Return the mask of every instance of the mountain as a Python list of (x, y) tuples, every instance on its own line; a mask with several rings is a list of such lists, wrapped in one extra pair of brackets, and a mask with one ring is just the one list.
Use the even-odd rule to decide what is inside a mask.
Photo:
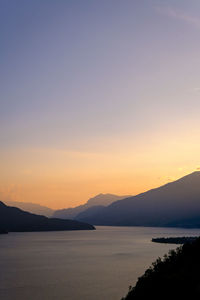
[(81, 221), (81, 220), (89, 217), (93, 215), (94, 214), (101, 212), (105, 207), (105, 206), (100, 205), (96, 205), (91, 207), (90, 207), (77, 215), (75, 218), (75, 220), (77, 220)]
[(54, 210), (49, 208), (45, 206), (42, 206), (38, 204), (26, 202), (20, 202), (9, 200), (5, 200), (3, 201), (6, 205), (11, 206), (17, 207), (28, 212), (35, 213), (33, 214), (43, 215), (49, 217), (54, 213)]
[(128, 226), (168, 226), (191, 227), (200, 227), (200, 172), (195, 172), (180, 179), (157, 188), (148, 191), (144, 193), (115, 202), (100, 211), (82, 219), (82, 221), (88, 222), (92, 224), (99, 225)]
[(121, 196), (110, 194), (101, 194), (89, 199), (85, 204), (72, 208), (63, 209), (59, 210), (56, 210), (52, 216), (53, 217), (55, 217), (63, 219), (74, 219), (78, 216), (77, 215), (89, 208), (93, 206), (107, 206), (115, 201), (123, 199), (129, 197), (127, 196)]
[(153, 299), (158, 300), (162, 299), (166, 300), (171, 299), (200, 299), (200, 279), (199, 275), (200, 265), (200, 237), (193, 242), (184, 244), (183, 246), (169, 252), (169, 255), (165, 255), (163, 259), (159, 258), (152, 265), (138, 280), (134, 288), (130, 286), (129, 291), (126, 297), (121, 300), (130, 300)]
[(92, 225), (72, 220), (64, 220), (53, 218), (47, 218), (47, 217), (34, 214), (27, 212), (15, 207), (10, 207), (6, 205), (0, 201), (0, 227), (2, 231), (20, 232), (37, 231), (48, 231), (71, 230), (87, 230), (96, 229)]

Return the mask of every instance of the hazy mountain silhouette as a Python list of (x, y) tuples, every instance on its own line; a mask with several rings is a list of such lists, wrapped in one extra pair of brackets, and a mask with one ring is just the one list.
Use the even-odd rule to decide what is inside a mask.
[(96, 196), (92, 198), (91, 198), (84, 204), (73, 208), (69, 208), (58, 210), (55, 211), (52, 216), (53, 217), (65, 219), (74, 219), (82, 212), (93, 206), (107, 206), (114, 202), (115, 201), (123, 199), (129, 197), (127, 196), (120, 196), (112, 194), (100, 194)]
[(27, 212), (15, 207), (10, 207), (6, 205), (0, 201), (0, 227), (2, 231), (20, 232), (37, 231), (47, 231), (70, 230), (87, 230), (96, 229), (92, 225), (72, 220), (64, 220), (53, 218), (47, 218), (47, 217), (34, 214)]
[(167, 184), (158, 188), (150, 190), (144, 193), (115, 202), (104, 208), (102, 210), (82, 219), (83, 220), (92, 224), (99, 225), (131, 226), (169, 226), (192, 227), (200, 227), (200, 172), (195, 172), (175, 181)]
[(6, 205), (10, 206), (13, 206), (32, 213), (42, 215), (49, 217), (54, 213), (54, 210), (45, 206), (40, 205), (40, 204), (31, 203), (27, 202), (20, 202), (9, 200), (5, 200), (3, 201)]

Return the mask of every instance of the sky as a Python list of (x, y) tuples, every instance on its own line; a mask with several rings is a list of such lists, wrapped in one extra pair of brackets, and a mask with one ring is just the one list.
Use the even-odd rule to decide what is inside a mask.
[(133, 195), (161, 185), (200, 169), (200, 0), (170, 0), (166, 1), (152, 0), (27, 0), (0, 0), (0, 193), (1, 200), (10, 199), (17, 201), (38, 203), (54, 208), (72, 207), (85, 202), (89, 198), (100, 193), (112, 193), (120, 195)]

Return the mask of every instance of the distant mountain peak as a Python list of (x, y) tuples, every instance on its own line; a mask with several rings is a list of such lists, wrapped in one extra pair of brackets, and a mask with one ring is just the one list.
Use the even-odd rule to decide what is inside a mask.
[(40, 204), (28, 202), (21, 202), (9, 200), (5, 200), (4, 203), (9, 206), (16, 207), (17, 207), (25, 211), (27, 211), (36, 214), (40, 215), (44, 215), (48, 217), (52, 215), (54, 211), (54, 210)]
[(62, 218), (76, 219), (76, 215), (77, 216), (84, 211), (90, 208), (90, 207), (99, 206), (107, 206), (114, 202), (125, 198), (129, 197), (131, 196), (123, 195), (125, 196), (120, 196), (108, 193), (106, 194), (101, 193), (89, 199), (86, 203), (76, 207), (72, 208), (63, 209), (55, 211), (56, 212), (52, 215), (55, 217)]

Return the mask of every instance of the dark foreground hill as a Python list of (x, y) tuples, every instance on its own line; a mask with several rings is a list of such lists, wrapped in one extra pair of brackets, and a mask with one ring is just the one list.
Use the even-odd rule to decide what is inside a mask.
[(142, 277), (139, 278), (137, 282), (135, 287), (130, 288), (128, 295), (123, 299), (128, 300), (141, 300), (152, 299), (156, 300), (165, 299), (200, 299), (200, 237), (193, 242), (185, 244), (181, 247), (174, 251), (175, 250), (170, 251), (168, 255), (164, 256), (162, 261), (159, 257), (157, 260), (145, 273)]
[(0, 227), (2, 231), (20, 232), (37, 231), (48, 231), (71, 230), (89, 230), (96, 229), (92, 225), (72, 220), (64, 220), (53, 218), (48, 218), (44, 216), (32, 214), (15, 207), (11, 207), (7, 206), (2, 202), (0, 200)]
[(153, 226), (184, 227), (200, 227), (200, 172), (195, 172), (176, 181), (167, 184), (158, 188), (150, 190), (144, 193), (115, 202), (99, 211), (84, 217), (82, 216), (81, 221), (87, 222), (91, 224), (98, 225), (125, 226)]
[(9, 233), (5, 230), (0, 228), (0, 234), (6, 234)]

